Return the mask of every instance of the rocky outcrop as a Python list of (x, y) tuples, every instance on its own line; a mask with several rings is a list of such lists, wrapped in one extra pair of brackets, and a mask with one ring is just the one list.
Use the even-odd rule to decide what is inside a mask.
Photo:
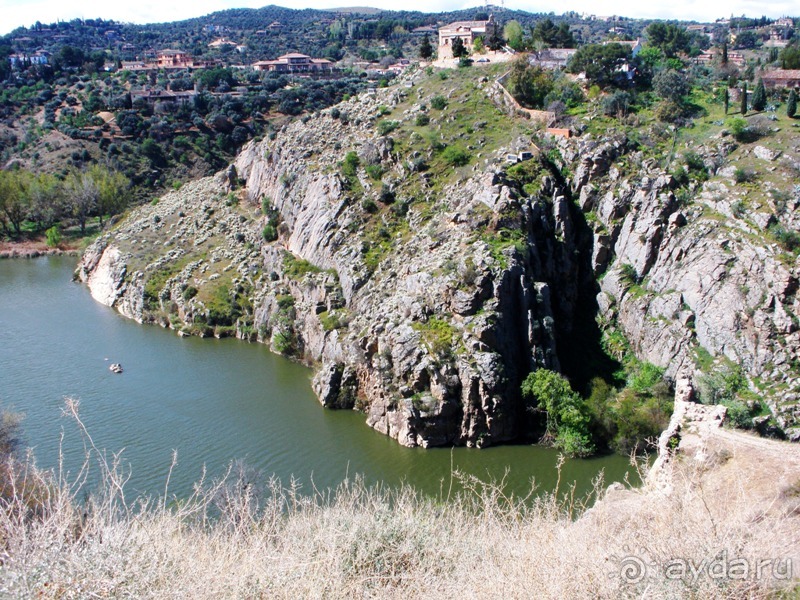
[[(232, 193), (226, 174), (190, 184), (161, 198), (157, 204), (139, 208), (114, 232), (101, 237), (86, 253), (77, 272), (98, 300), (135, 319), (160, 323), (184, 333), (234, 335), (269, 343), (274, 350), (300, 359), (317, 369), (312, 386), (325, 407), (362, 409), (370, 426), (408, 446), (459, 444), (479, 446), (523, 438), (536, 431), (519, 393), (521, 380), (535, 367), (558, 368), (558, 338), (576, 310), (581, 264), (572, 217), (573, 208), (554, 181), (544, 181), (541, 195), (524, 195), (519, 184), (507, 181), (500, 160), (466, 174), (451, 172), (434, 183), (430, 174), (417, 172), (413, 157), (396, 154), (392, 138), (375, 135), (373, 128), (379, 104), (396, 105), (403, 90), (356, 98), (337, 107), (347, 122), (326, 112), (286, 126), (275, 138), (249, 144), (235, 161), (235, 172), (246, 184)], [(340, 164), (347, 152), (356, 152), (361, 162), (354, 179), (343, 174)], [(365, 165), (379, 166), (383, 174), (380, 184), (366, 175)], [(261, 232), (269, 221), (279, 239), (266, 242)]]
[[(800, 309), (796, 296), (800, 274), (798, 261), (769, 239), (766, 228), (775, 222), (774, 215), (760, 213), (742, 214), (748, 189), (732, 189), (720, 176), (682, 190), (682, 202), (674, 195), (678, 186), (670, 175), (623, 138), (600, 143), (587, 137), (576, 141), (559, 141), (562, 154), (575, 171), (571, 186), (583, 210), (592, 213), (594, 234), (593, 269), (600, 277), (598, 301), (602, 318), (619, 325), (639, 358), (665, 368), (669, 378), (701, 376), (701, 355), (742, 366), (753, 390), (764, 395), (780, 426), (792, 426), (800, 412), (797, 402), (800, 383)], [(717, 146), (698, 149), (712, 175), (731, 151), (731, 142), (722, 139)], [(766, 161), (776, 160), (781, 154), (759, 146), (753, 154)], [(724, 178), (725, 168), (735, 169), (735, 165), (717, 170)]]

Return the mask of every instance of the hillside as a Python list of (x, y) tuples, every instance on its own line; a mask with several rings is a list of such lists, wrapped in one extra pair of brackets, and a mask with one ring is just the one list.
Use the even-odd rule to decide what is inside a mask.
[[(315, 365), (315, 390), (324, 406), (364, 410), (369, 425), (407, 445), (485, 445), (552, 434), (534, 400), (521, 393), (522, 380), (539, 368), (563, 372), (586, 397), (599, 444), (625, 449), (662, 428), (669, 406), (656, 384), (660, 378), (692, 377), (705, 403), (728, 403), (738, 424), (776, 435), (794, 435), (794, 308), (795, 254), (782, 246), (776, 227), (794, 228), (790, 211), (774, 211), (774, 198), (790, 198), (797, 155), (781, 126), (736, 142), (712, 113), (679, 139), (658, 120), (633, 126), (595, 113), (581, 137), (567, 141), (545, 135), (531, 122), (508, 112), (493, 79), (500, 71), (493, 68), (413, 72), (393, 88), (361, 96), (286, 127), (273, 138), (248, 145), (236, 160), (234, 180), (220, 176), (188, 185), (139, 210), (89, 248), (79, 271), (97, 299), (140, 321), (156, 322), (188, 334), (237, 336), (269, 343), (274, 350)], [(757, 188), (731, 182), (733, 170), (758, 167), (764, 182)], [(537, 158), (511, 166), (505, 156), (532, 149)]]

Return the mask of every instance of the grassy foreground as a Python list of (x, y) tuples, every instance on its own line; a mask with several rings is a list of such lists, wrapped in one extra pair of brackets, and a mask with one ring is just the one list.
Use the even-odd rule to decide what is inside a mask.
[[(506, 498), (497, 486), (466, 480), (467, 492), (450, 498), (429, 499), (407, 488), (392, 491), (365, 487), (360, 481), (346, 483), (334, 491), (309, 497), (274, 482), (251, 481), (246, 470), (232, 469), (223, 480), (199, 483), (192, 498), (168, 499), (168, 480), (163, 497), (125, 501), (125, 475), (117, 463), (95, 448), (87, 434), (88, 457), (99, 467), (103, 482), (88, 494), (85, 470), (72, 480), (37, 469), (31, 459), (6, 461), (0, 509), (0, 596), (20, 598), (339, 598), (343, 597), (418, 598), (575, 598), (666, 597), (730, 598), (793, 597), (794, 578), (770, 569), (743, 578), (730, 570), (734, 559), (749, 563), (798, 556), (797, 497), (785, 489), (780, 510), (757, 510), (747, 491), (745, 478), (729, 484), (732, 494), (724, 499), (703, 487), (703, 469), (678, 460), (670, 494), (648, 486), (637, 490), (611, 489), (591, 509), (567, 494), (546, 494), (527, 500)], [(694, 567), (678, 577), (666, 567), (672, 559)], [(724, 567), (723, 577), (716, 577), (710, 565), (715, 560)]]

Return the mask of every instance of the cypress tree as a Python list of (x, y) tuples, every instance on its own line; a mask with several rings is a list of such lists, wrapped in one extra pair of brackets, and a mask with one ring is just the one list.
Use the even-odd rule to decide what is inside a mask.
[(425, 60), (430, 59), (433, 55), (433, 48), (430, 42), (427, 32), (424, 36), (419, 49), (419, 57)]
[(729, 92), (727, 86), (724, 90), (723, 103), (724, 101), (724, 114), (726, 115), (728, 114), (729, 104)]
[(788, 98), (787, 105), (787, 116), (790, 118), (794, 118), (796, 113), (797, 107), (797, 95), (794, 90), (791, 90)]
[(766, 92), (765, 87), (761, 78), (760, 77), (753, 93), (752, 102), (751, 104), (753, 109), (757, 111), (763, 111), (766, 105)]
[(725, 66), (728, 62), (728, 49), (727, 42), (724, 42), (722, 47), (722, 51), (721, 64)]
[(747, 113), (748, 102), (747, 97), (748, 93), (747, 88), (747, 83), (743, 82), (741, 94), (741, 114), (744, 115)]
[(452, 54), (454, 58), (458, 58), (462, 57), (467, 56), (468, 52), (464, 44), (462, 39), (459, 37), (455, 37), (452, 42)]

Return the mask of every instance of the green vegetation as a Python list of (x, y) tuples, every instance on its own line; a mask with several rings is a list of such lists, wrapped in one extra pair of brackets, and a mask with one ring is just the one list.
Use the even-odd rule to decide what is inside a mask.
[(465, 149), (459, 146), (447, 146), (442, 153), (442, 157), (447, 164), (454, 167), (459, 167), (467, 165), (470, 160), (470, 155)]
[(595, 450), (590, 429), (590, 418), (586, 403), (571, 388), (568, 381), (558, 373), (545, 369), (538, 369), (528, 375), (522, 385), (522, 394), (530, 411), (544, 411), (546, 415), (546, 435), (552, 439), (555, 446), (563, 451), (569, 456), (590, 456)]
[(423, 341), (434, 356), (441, 358), (451, 355), (455, 344), (458, 333), (457, 329), (447, 321), (437, 316), (429, 317), (426, 322), (415, 322), (411, 325), (415, 330), (420, 332)]
[(294, 279), (300, 279), (309, 274), (321, 273), (323, 270), (304, 259), (299, 258), (290, 253), (287, 252), (284, 257), (284, 271), (287, 277)]

